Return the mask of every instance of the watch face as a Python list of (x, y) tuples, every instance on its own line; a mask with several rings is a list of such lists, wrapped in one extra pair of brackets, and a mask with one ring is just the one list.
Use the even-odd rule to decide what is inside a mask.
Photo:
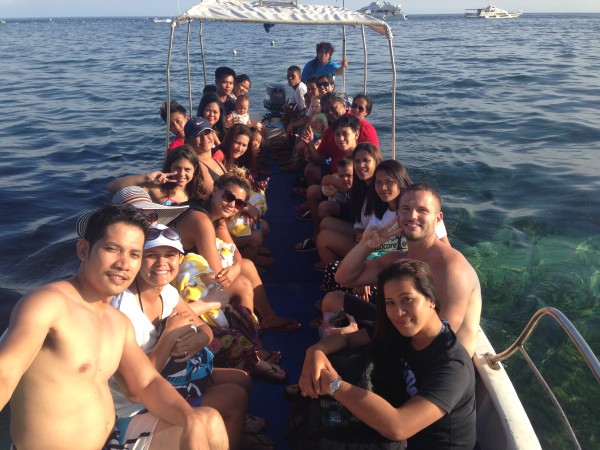
[(330, 382), (330, 390), (329, 395), (333, 397), (335, 393), (339, 388), (342, 381), (343, 380), (339, 377)]

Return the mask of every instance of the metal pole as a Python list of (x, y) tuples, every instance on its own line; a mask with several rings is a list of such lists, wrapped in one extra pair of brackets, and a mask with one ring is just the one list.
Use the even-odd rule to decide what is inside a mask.
[(167, 95), (166, 102), (166, 110), (167, 114), (166, 119), (166, 145), (165, 150), (168, 150), (170, 133), (170, 70), (172, 51), (174, 36), (174, 32), (177, 22), (173, 21), (171, 24), (169, 47), (166, 74)]
[(200, 40), (201, 54), (202, 60), (203, 74), (204, 84), (206, 87), (207, 83), (206, 71), (205, 58), (204, 46), (203, 33), (203, 23), (204, 22), (200, 21)]
[(192, 95), (191, 76), (190, 53), (190, 46), (191, 24), (191, 20), (188, 20), (188, 24), (186, 42), (186, 51), (188, 86), (189, 110), (191, 116), (191, 111), (193, 111)]
[(363, 24), (361, 27), (363, 45), (364, 61), (364, 73), (363, 88), (363, 92), (366, 96), (367, 94), (367, 57), (368, 57), (366, 43), (365, 29)]
[(391, 30), (386, 23), (389, 46), (392, 68), (392, 106), (391, 123), (392, 127), (391, 132), (391, 158), (395, 160), (395, 134), (396, 112), (396, 69), (393, 48), (393, 36)]

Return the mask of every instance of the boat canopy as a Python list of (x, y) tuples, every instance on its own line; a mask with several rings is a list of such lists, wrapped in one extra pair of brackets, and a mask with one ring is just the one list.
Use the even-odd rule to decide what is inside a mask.
[(310, 25), (365, 26), (382, 35), (392, 39), (391, 29), (385, 22), (364, 14), (346, 9), (341, 7), (324, 5), (301, 5), (290, 2), (277, 1), (263, 2), (251, 2), (243, 0), (205, 0), (191, 8), (176, 19), (179, 23), (190, 20), (217, 21), (257, 23), (302, 25)]
[[(395, 115), (396, 73), (392, 41), (393, 37), (390, 26), (384, 21), (375, 18), (363, 13), (335, 6), (325, 5), (299, 5), (296, 0), (276, 0), (251, 2), (246, 0), (203, 0), (172, 21), (167, 68), (167, 102), (170, 102), (170, 66), (175, 29), (178, 25), (187, 23), (188, 27), (187, 52), (188, 74), (188, 92), (191, 112), (193, 110), (190, 67), (189, 40), (191, 23), (195, 20), (200, 21), (200, 38), (204, 83), (207, 82), (205, 61), (204, 42), (202, 23), (206, 21), (220, 21), (225, 22), (269, 24), (304, 25), (316, 26), (321, 25), (342, 27), (343, 39), (342, 54), (346, 57), (346, 27), (361, 28), (362, 34), (364, 61), (363, 88), (366, 95), (367, 81), (367, 56), (365, 28), (369, 28), (378, 34), (387, 37), (391, 64), (392, 104), (391, 111), (391, 148), (392, 158), (395, 158)], [(167, 117), (167, 147), (169, 142), (169, 117)], [(345, 91), (345, 72), (344, 70), (342, 85), (342, 91)], [(166, 114), (170, 115), (169, 107)]]

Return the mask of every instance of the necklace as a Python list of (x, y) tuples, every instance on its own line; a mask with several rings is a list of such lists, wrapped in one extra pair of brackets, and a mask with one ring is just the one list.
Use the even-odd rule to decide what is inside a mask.
[[(161, 294), (159, 294), (159, 296), (161, 303), (161, 312), (159, 317), (158, 318), (158, 325), (155, 324), (155, 321), (151, 321), (151, 322), (156, 330), (159, 330), (160, 327), (162, 322), (162, 317), (164, 313), (164, 302)], [(141, 310), (144, 314), (146, 314), (144, 310), (142, 299), (142, 294), (138, 284), (137, 277), (135, 280), (135, 284), (138, 295), (138, 300)], [(147, 316), (149, 320), (151, 319)]]

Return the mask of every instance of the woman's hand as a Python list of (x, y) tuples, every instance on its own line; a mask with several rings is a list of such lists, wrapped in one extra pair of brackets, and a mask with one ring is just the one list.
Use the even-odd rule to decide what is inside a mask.
[(226, 307), (229, 303), (229, 296), (226, 292), (222, 290), (222, 285), (218, 282), (217, 285), (213, 285), (208, 291), (208, 294), (200, 301), (213, 303), (219, 303), (219, 309)]
[(327, 393), (321, 390), (319, 382), (322, 371), (325, 369), (335, 373), (335, 371), (330, 362), (323, 351), (314, 349), (311, 347), (307, 350), (302, 371), (299, 381), (299, 385), (303, 396), (307, 396), (312, 398), (316, 398), (320, 395)]
[(394, 216), (390, 221), (383, 226), (376, 226), (368, 227), (364, 232), (361, 241), (369, 248), (374, 250), (380, 247), (393, 236), (397, 236), (402, 233), (402, 229), (398, 223), (398, 216)]
[(310, 126), (306, 126), (300, 137), (301, 140), (307, 144), (311, 143), (314, 139), (314, 135), (312, 130)]
[(236, 120), (232, 112), (230, 112), (226, 117), (225, 124), (226, 128), (230, 128), (232, 126), (236, 123)]
[(235, 264), (232, 266), (223, 268), (215, 277), (215, 281), (221, 284), (223, 288), (228, 288), (235, 280), (239, 274), (240, 270), (236, 266), (240, 265)]
[(175, 178), (169, 178), (177, 174), (176, 172), (168, 173), (164, 173), (160, 171), (155, 171), (147, 174), (146, 173), (145, 180), (147, 183), (151, 183), (157, 185), (163, 184), (171, 182), (176, 182)]
[(329, 395), (330, 385), (331, 381), (332, 381), (340, 375), (334, 370), (325, 369), (321, 372), (321, 376), (319, 380), (319, 384), (321, 393), (321, 395)]
[(171, 354), (172, 357), (177, 358), (175, 362), (182, 362), (187, 360), (194, 356), (209, 343), (209, 338), (203, 331), (197, 332), (195, 327), (190, 326), (180, 337), (172, 349)]
[(355, 243), (359, 243), (362, 240), (363, 234), (364, 233), (363, 230), (357, 229), (354, 230), (355, 234)]

